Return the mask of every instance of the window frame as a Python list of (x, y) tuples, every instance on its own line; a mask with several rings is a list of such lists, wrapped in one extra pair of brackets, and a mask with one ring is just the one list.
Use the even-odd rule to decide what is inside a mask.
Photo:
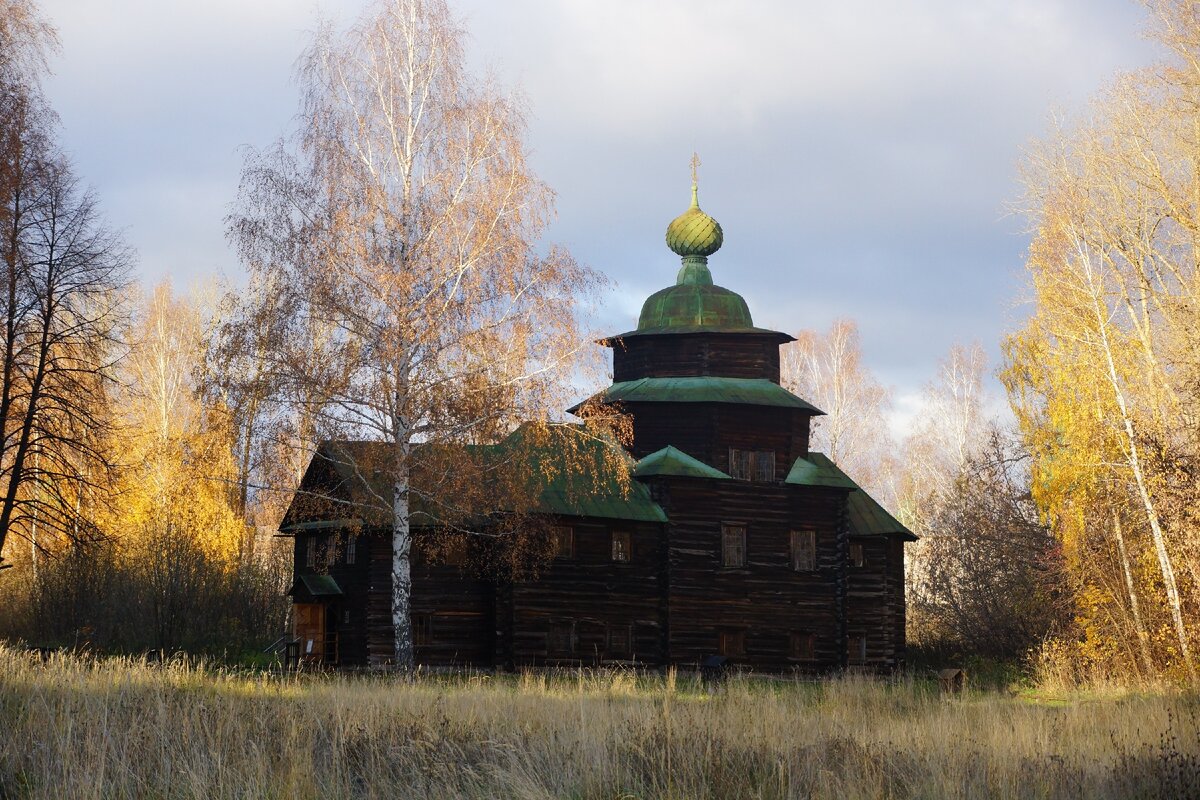
[(855, 666), (865, 665), (867, 662), (867, 636), (864, 632), (863, 633), (849, 634), (847, 638), (847, 664)]
[[(551, 535), (554, 548), (553, 560), (570, 561), (576, 559), (575, 532), (573, 526), (567, 525), (556, 525), (551, 527)], [(565, 541), (567, 545), (565, 552), (561, 545)]]
[[(550, 621), (547, 633), (547, 657), (562, 656), (575, 656), (578, 651), (578, 626), (575, 619)], [(565, 647), (560, 646), (564, 641), (563, 633), (565, 633)]]
[[(622, 656), (627, 658), (632, 657), (633, 647), (633, 626), (617, 624), (608, 626), (606, 637), (607, 654), (611, 656)], [(614, 641), (619, 641), (622, 647), (615, 647)]]
[(848, 563), (851, 568), (860, 569), (866, 567), (865, 551), (865, 547), (864, 543), (851, 541), (848, 546)]
[[(791, 570), (798, 573), (813, 572), (817, 571), (817, 531), (813, 529), (794, 529), (789, 531), (789, 565)], [(802, 564), (799, 556), (806, 551), (807, 557)], [(804, 547), (799, 546), (803, 542)]]
[[(746, 569), (748, 562), (748, 543), (747, 524), (738, 522), (722, 522), (721, 527), (720, 556), (720, 564), (723, 569)], [(731, 552), (727, 539), (729, 534), (740, 533), (740, 544), (732, 550), (740, 553), (740, 563), (731, 563), (729, 556)]]
[(718, 631), (717, 644), (717, 651), (718, 655), (728, 658), (742, 657), (746, 656), (745, 641), (746, 630), (742, 629), (722, 629)]
[(612, 563), (629, 564), (632, 560), (632, 537), (631, 532), (627, 529), (615, 529), (611, 531), (610, 543), (611, 541), (610, 553)]
[(347, 537), (344, 554), (344, 563), (348, 566), (352, 566), (356, 564), (357, 554), (357, 541), (358, 537), (355, 535)]
[(816, 637), (813, 632), (804, 630), (794, 630), (789, 633), (789, 657), (794, 660), (803, 661), (816, 661)]
[(753, 482), (774, 482), (776, 478), (776, 453), (774, 449), (762, 450), (754, 450), (729, 447), (729, 475), (735, 479)]
[(304, 564), (306, 568), (315, 569), (319, 544), (317, 534), (312, 534), (307, 537), (306, 544), (306, 552)]

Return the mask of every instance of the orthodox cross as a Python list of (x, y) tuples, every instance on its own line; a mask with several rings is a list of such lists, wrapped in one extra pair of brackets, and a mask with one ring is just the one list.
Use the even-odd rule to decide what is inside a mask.
[(690, 162), (691, 168), (691, 173), (693, 185), (697, 185), (697, 169), (701, 164), (698, 154), (694, 152)]

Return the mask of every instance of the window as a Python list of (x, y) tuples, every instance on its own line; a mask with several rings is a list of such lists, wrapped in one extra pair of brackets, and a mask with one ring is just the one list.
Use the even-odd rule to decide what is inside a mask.
[(723, 524), (722, 529), (722, 540), (721, 563), (722, 567), (744, 567), (746, 563), (746, 526), (742, 524)]
[(574, 537), (574, 533), (572, 528), (568, 526), (557, 526), (552, 529), (552, 534), (554, 549), (554, 557), (558, 559), (569, 560), (574, 558), (575, 554)]
[(816, 532), (811, 530), (792, 530), (790, 534), (790, 553), (791, 569), (799, 572), (816, 570)]
[(856, 664), (860, 665), (866, 663), (867, 645), (867, 641), (865, 635), (850, 635), (848, 638), (848, 660), (850, 664)]
[(348, 609), (343, 611), (343, 624), (349, 624), (351, 617), (351, 613)]
[(792, 659), (807, 660), (813, 660), (815, 657), (815, 635), (809, 632), (799, 631), (795, 631), (790, 634), (790, 655)]
[(608, 629), (608, 653), (612, 656), (628, 656), (631, 652), (631, 627), (627, 625), (610, 625)]
[(568, 655), (574, 653), (576, 648), (576, 634), (574, 621), (560, 621), (551, 623), (547, 643), (549, 655)]
[(317, 556), (317, 550), (318, 544), (316, 535), (307, 537), (307, 545), (305, 563), (305, 567), (312, 568), (316, 566)]
[(626, 531), (612, 531), (611, 554), (612, 561), (626, 563), (631, 560), (631, 539), (630, 532)]
[(753, 481), (770, 482), (775, 480), (775, 452), (771, 450), (752, 451), (730, 448), (729, 455), (730, 474), (733, 478)]
[(345, 553), (345, 565), (354, 565), (356, 562), (356, 550), (357, 536), (350, 536), (346, 544)]
[(411, 614), (411, 619), (413, 638), (413, 643), (418, 646), (431, 644), (433, 636), (432, 623), (432, 615), (425, 613)]
[(864, 567), (865, 563), (864, 548), (863, 544), (859, 543), (851, 543), (849, 546), (849, 563), (851, 567), (860, 568)]
[(741, 630), (728, 630), (719, 632), (718, 651), (719, 655), (728, 657), (737, 656), (742, 656), (746, 653), (744, 647), (745, 632)]

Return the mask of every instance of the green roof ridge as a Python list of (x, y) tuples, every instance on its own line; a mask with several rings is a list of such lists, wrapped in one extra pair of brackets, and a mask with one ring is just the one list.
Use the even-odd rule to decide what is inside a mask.
[(918, 540), (916, 536), (864, 490), (860, 488), (848, 495), (848, 509), (851, 535), (880, 535), (899, 534), (911, 541)]
[[(734, 378), (718, 376), (684, 376), (680, 377), (650, 377), (615, 383), (600, 393), (597, 398), (605, 402), (712, 402), (803, 409), (815, 414), (825, 413), (767, 378)], [(578, 409), (578, 405), (568, 410), (572, 413)]]
[(722, 479), (731, 479), (731, 476), (704, 463), (673, 446), (669, 445), (639, 460), (633, 476), (640, 478), (662, 475), (678, 477), (688, 477)]
[(810, 451), (807, 458), (801, 457), (796, 459), (784, 482), (790, 484), (850, 489), (859, 489), (860, 487), (829, 459), (822, 453)]

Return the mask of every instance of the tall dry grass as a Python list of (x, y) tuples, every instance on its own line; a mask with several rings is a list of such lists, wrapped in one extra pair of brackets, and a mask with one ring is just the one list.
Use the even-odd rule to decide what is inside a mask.
[(819, 683), (734, 679), (713, 694), (687, 678), (607, 674), (423, 677), (409, 684), (385, 677), (243, 674), (181, 663), (152, 665), (126, 659), (55, 658), (44, 664), (12, 648), (0, 648), (0, 797), (89, 798), (615, 798), (1054, 797), (1107, 798), (1200, 796), (1200, 710), (1195, 696), (1172, 691), (1025, 699), (991, 692), (945, 701), (924, 683), (850, 678)]

